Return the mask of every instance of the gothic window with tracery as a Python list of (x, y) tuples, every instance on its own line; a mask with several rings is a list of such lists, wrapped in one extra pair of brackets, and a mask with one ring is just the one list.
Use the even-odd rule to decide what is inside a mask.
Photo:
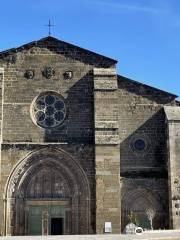
[(70, 191), (67, 182), (55, 171), (53, 171), (49, 169), (43, 169), (39, 171), (38, 174), (34, 175), (28, 185), (26, 194), (28, 198), (32, 199), (37, 198), (66, 198), (70, 197)]
[(43, 93), (34, 100), (32, 108), (33, 121), (38, 125), (45, 128), (51, 128), (56, 127), (62, 124), (66, 116), (66, 109), (65, 105), (64, 100), (61, 96), (53, 92), (45, 92), (47, 93)]

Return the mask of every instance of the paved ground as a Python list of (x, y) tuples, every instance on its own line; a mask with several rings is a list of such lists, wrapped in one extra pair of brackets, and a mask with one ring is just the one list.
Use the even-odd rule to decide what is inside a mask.
[(160, 231), (154, 231), (152, 234), (151, 232), (145, 233), (138, 235), (76, 235), (70, 236), (66, 235), (62, 236), (32, 236), (12, 237), (9, 236), (5, 237), (0, 237), (0, 240), (45, 240), (136, 240), (140, 239), (145, 240), (180, 240), (180, 230), (178, 231), (164, 231), (158, 232)]

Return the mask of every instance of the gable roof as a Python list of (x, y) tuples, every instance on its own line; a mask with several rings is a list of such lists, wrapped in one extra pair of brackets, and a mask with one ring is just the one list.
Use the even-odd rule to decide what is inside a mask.
[(118, 84), (119, 88), (129, 89), (127, 90), (131, 92), (132, 92), (138, 95), (141, 95), (148, 98), (152, 97), (153, 94), (153, 98), (157, 99), (161, 97), (171, 100), (171, 101), (177, 98), (178, 96), (172, 93), (167, 92), (163, 90), (150, 86), (146, 84), (142, 83), (139, 82), (123, 76), (119, 75), (118, 76)]
[(12, 54), (21, 51), (25, 49), (29, 49), (35, 46), (35, 47), (39, 47), (41, 48), (45, 47), (50, 50), (58, 53), (65, 54), (63, 55), (68, 54), (69, 57), (75, 57), (75, 55), (78, 61), (80, 59), (90, 64), (94, 65), (95, 61), (96, 61), (102, 64), (102, 66), (107, 67), (117, 64), (118, 61), (113, 59), (94, 52), (69, 43), (63, 41), (51, 36), (49, 36), (39, 40), (28, 43), (16, 48), (13, 48), (0, 52), (0, 58), (2, 58), (10, 54)]
[[(26, 49), (27, 50), (33, 47), (37, 47), (44, 48), (44, 47), (54, 52), (55, 52), (66, 55), (69, 57), (75, 58), (77, 60), (83, 61), (89, 64), (95, 65), (97, 67), (109, 67), (115, 65), (118, 61), (100, 54), (94, 52), (80, 47), (70, 43), (68, 43), (51, 36), (49, 36), (23, 45), (16, 48), (7, 49), (7, 50), (0, 52), (0, 59), (6, 59), (7, 56), (12, 55), (18, 52), (22, 51)], [(123, 76), (119, 75), (118, 76), (118, 81), (121, 86), (120, 81), (122, 82), (122, 79), (126, 84), (130, 84), (133, 85), (137, 87), (145, 87), (143, 88), (148, 89), (151, 91), (155, 94), (160, 93), (165, 96), (166, 96), (171, 99), (174, 99), (178, 97), (177, 95), (164, 91), (159, 89), (139, 82)]]

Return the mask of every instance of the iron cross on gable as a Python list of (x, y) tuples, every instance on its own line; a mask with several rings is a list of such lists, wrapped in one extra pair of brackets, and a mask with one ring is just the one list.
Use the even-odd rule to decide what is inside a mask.
[(44, 25), (49, 28), (49, 37), (51, 34), (51, 27), (56, 26), (52, 24), (51, 23), (50, 19), (48, 25)]

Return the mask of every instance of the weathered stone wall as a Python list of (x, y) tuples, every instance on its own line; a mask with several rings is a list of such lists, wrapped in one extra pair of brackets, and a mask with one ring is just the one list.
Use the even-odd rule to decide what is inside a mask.
[[(173, 105), (174, 103), (173, 98), (161, 91), (158, 92), (151, 88), (146, 87), (140, 84), (138, 84), (130, 80), (119, 77), (118, 85), (119, 89), (119, 130), (121, 146), (121, 171), (126, 170), (126, 168), (131, 169), (139, 167), (141, 168), (144, 167), (157, 168), (166, 166), (167, 154), (166, 148), (165, 131), (165, 116), (163, 108), (164, 105)], [(140, 154), (133, 149), (133, 143), (137, 138), (141, 138), (147, 143), (147, 147), (145, 151), (140, 153)]]
[[(2, 68), (0, 68), (0, 140), (2, 136), (1, 137), (2, 123), (2, 94), (3, 90), (2, 86), (3, 86), (4, 73), (4, 69)], [(0, 228), (1, 230), (3, 226), (3, 213), (4, 215), (3, 208), (3, 201), (2, 196), (1, 194), (0, 200), (0, 204), (2, 207), (0, 209), (0, 216), (2, 216), (0, 219)], [(2, 167), (1, 164), (1, 157), (0, 159), (0, 182), (1, 180)], [(0, 151), (1, 153), (1, 149), (0, 147)]]
[[(143, 182), (143, 189), (145, 189), (153, 194), (155, 198), (159, 198), (159, 193), (162, 199), (167, 200), (168, 195), (167, 168), (167, 158), (166, 135), (166, 131), (165, 116), (163, 108), (164, 105), (174, 105), (174, 97), (166, 93), (133, 81), (120, 76), (118, 79), (119, 109), (119, 123), (120, 149), (121, 177), (126, 179), (126, 183), (123, 187), (123, 194), (128, 193), (132, 187), (132, 182)], [(134, 143), (139, 139), (143, 139), (145, 145), (143, 150), (137, 150)], [(161, 224), (164, 222), (159, 219), (159, 226), (157, 223), (155, 227), (167, 227), (167, 223)], [(149, 183), (154, 181), (156, 191), (148, 187)], [(167, 217), (168, 215), (168, 207), (162, 209)], [(142, 194), (146, 198), (146, 191)], [(125, 220), (122, 218), (122, 226)], [(142, 186), (137, 184), (136, 188)], [(124, 207), (122, 202), (122, 212)], [(162, 186), (161, 182), (165, 183)]]
[(3, 88), (4, 73), (4, 68), (1, 68), (0, 66), (0, 127), (1, 125), (0, 132), (0, 138), (1, 136), (2, 122), (2, 102)]
[[(90, 141), (92, 142), (93, 134), (93, 83), (93, 79), (90, 73), (92, 66), (85, 65), (84, 63), (72, 60), (62, 55), (54, 53), (46, 49), (34, 48), (17, 53), (17, 59), (15, 63), (8, 66), (5, 71), (4, 92), (4, 111), (3, 138), (3, 142), (46, 142), (53, 141), (73, 142), (74, 140), (83, 142)], [(30, 114), (30, 107), (34, 98), (44, 91), (48, 91), (51, 90), (60, 93), (65, 98), (65, 102), (67, 106), (67, 118), (62, 126), (54, 131), (47, 131), (41, 128), (38, 128), (32, 121)], [(50, 79), (46, 79), (42, 74), (42, 72), (46, 66), (54, 67), (55, 75)], [(35, 74), (34, 79), (28, 79), (24, 77), (25, 72), (30, 69), (34, 70)], [(69, 69), (73, 72), (73, 78), (69, 80), (65, 80), (63, 77), (64, 72)]]
[(180, 108), (178, 107), (172, 107), (166, 106), (165, 108), (167, 128), (167, 136), (168, 158), (168, 165), (169, 173), (168, 171), (169, 183), (169, 211), (170, 215), (169, 222), (171, 228), (175, 229), (179, 229), (180, 225), (180, 193), (180, 162), (179, 164), (180, 144)]
[[(95, 157), (94, 138), (94, 118), (93, 77), (92, 70), (94, 66), (99, 67), (109, 67), (115, 63), (103, 57), (62, 42), (49, 38), (39, 43), (20, 48), (15, 51), (0, 54), (0, 60), (5, 69), (4, 80), (3, 113), (1, 165), (1, 170), (0, 209), (1, 219), (0, 217), (1, 234), (4, 234), (4, 228), (5, 228), (3, 216), (3, 204), (6, 184), (9, 176), (17, 163), (31, 153), (40, 149), (48, 147), (62, 149), (72, 156), (80, 165), (86, 174), (89, 181), (91, 195), (90, 196), (90, 228), (89, 233), (95, 233), (95, 165), (94, 161)], [(30, 110), (33, 99), (45, 91), (55, 91), (64, 97), (67, 110), (67, 116), (63, 124), (59, 128), (48, 130), (42, 128), (34, 124), (31, 118)], [(45, 67), (52, 67), (56, 73), (48, 80), (42, 73)], [(30, 80), (24, 75), (28, 69), (34, 71), (34, 77)], [(73, 75), (72, 79), (64, 79), (64, 73), (68, 70), (72, 71)], [(81, 228), (78, 233), (84, 233)]]
[(94, 101), (95, 129), (95, 157), (96, 179), (96, 232), (102, 234), (105, 230), (105, 222), (111, 222), (112, 226), (112, 233), (120, 233), (120, 165), (119, 143), (118, 126), (118, 106), (117, 83), (117, 79), (115, 69), (94, 69)]
[(180, 225), (180, 219), (179, 221), (180, 216), (180, 212), (179, 210), (180, 206), (179, 202), (180, 198), (179, 189), (180, 174), (179, 167), (179, 156), (180, 132), (179, 134), (180, 121), (176, 122), (169, 122), (168, 125), (168, 136), (167, 140), (169, 153), (169, 163), (168, 161), (169, 169), (169, 198), (170, 218), (170, 226), (174, 229), (179, 229)]
[[(174, 101), (175, 96), (130, 80), (116, 75), (115, 61), (49, 37), (45, 40), (39, 41), (8, 52), (0, 53), (0, 62), (5, 71), (4, 78), (0, 72), (0, 122), (1, 120), (1, 112), (3, 108), (2, 116), (1, 169), (0, 198), (0, 233), (4, 234), (5, 225), (3, 217), (10, 212), (11, 205), (5, 214), (3, 204), (6, 204), (5, 187), (9, 177), (18, 162), (23, 159), (29, 154), (44, 148), (57, 149), (62, 150), (71, 155), (74, 160), (80, 164), (88, 179), (90, 190), (90, 233), (104, 233), (104, 222), (112, 222), (112, 233), (120, 233), (120, 216), (122, 211), (122, 230), (128, 218), (123, 214), (126, 208), (124, 199), (135, 201), (146, 196), (158, 212), (158, 215), (155, 226), (160, 227), (167, 227), (167, 222), (163, 221), (163, 217), (168, 217), (167, 196), (168, 198), (167, 167), (166, 127), (163, 106), (168, 105), (177, 105)], [(49, 130), (40, 127), (33, 123), (30, 112), (31, 105), (34, 98), (44, 91), (54, 91), (60, 94), (64, 98), (67, 109), (67, 116), (63, 124), (58, 128)], [(42, 73), (45, 67), (52, 67), (56, 73), (50, 78), (46, 78)], [(137, 139), (144, 140), (144, 149), (139, 151), (134, 146)], [(64, 79), (64, 73), (68, 70), (73, 71), (73, 79)], [(26, 70), (34, 70), (34, 77), (30, 80), (25, 76)], [(83, 223), (78, 232), (83, 233)], [(137, 194), (133, 193), (134, 189), (137, 189)]]

